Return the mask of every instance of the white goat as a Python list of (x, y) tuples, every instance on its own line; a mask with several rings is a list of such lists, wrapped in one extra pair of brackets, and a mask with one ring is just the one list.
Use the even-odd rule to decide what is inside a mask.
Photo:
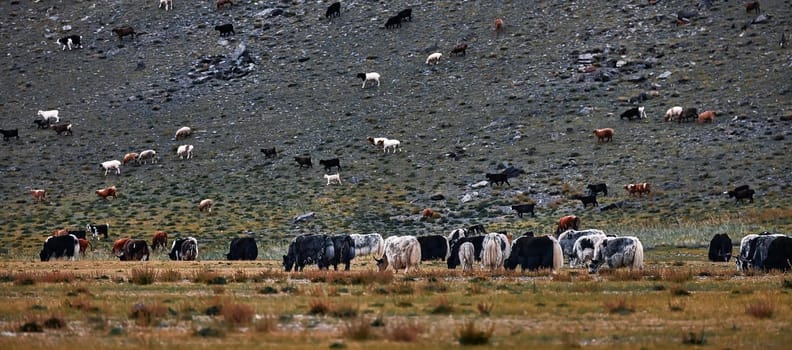
[(442, 53), (436, 52), (428, 56), (428, 57), (426, 60), (426, 64), (438, 64), (439, 61), (442, 56)]
[(111, 170), (116, 170), (118, 176), (119, 174), (120, 176), (120, 170), (121, 162), (117, 160), (109, 160), (111, 161), (106, 161), (101, 163), (101, 167), (105, 169), (105, 176), (107, 176), (108, 172)]
[(370, 72), (372, 73), (361, 73), (357, 74), (357, 77), (362, 79), (364, 81), (362, 87), (365, 88), (367, 80), (368, 81), (376, 81), (379, 88), (380, 84), (380, 74), (375, 72)]
[[(37, 115), (42, 117), (45, 120), (52, 124), (53, 123), (59, 123), (59, 111), (57, 110), (49, 110), (45, 111), (39, 110), (37, 114)], [(52, 122), (51, 119), (55, 119)]]
[(338, 174), (331, 175), (325, 174), (324, 177), (327, 181), (327, 185), (331, 185), (332, 183), (336, 183), (340, 185), (342, 184), (340, 176), (340, 174), (336, 173)]
[(190, 159), (192, 155), (193, 145), (182, 145), (178, 147), (177, 151), (177, 155), (178, 155), (180, 159)]
[(400, 153), (401, 151), (400, 144), (400, 140), (391, 139), (387, 139), (382, 142), (383, 147), (383, 151), (384, 153), (388, 153), (389, 149), (392, 150), (392, 153), (396, 153), (397, 149)]

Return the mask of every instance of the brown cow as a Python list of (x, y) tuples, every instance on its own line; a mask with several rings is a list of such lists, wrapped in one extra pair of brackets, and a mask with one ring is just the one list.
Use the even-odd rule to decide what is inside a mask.
[(623, 187), (628, 191), (628, 195), (635, 196), (640, 196), (644, 194), (650, 195), (651, 191), (651, 187), (649, 183), (638, 183), (634, 184), (628, 184)]
[(115, 241), (111, 250), (112, 254), (118, 257), (120, 257), (123, 253), (123, 248), (126, 243), (132, 239), (129, 238), (122, 238)]
[(84, 257), (87, 250), (89, 247), (93, 252), (93, 248), (91, 242), (86, 239), (79, 238), (78, 240), (79, 246), (79, 250), (80, 254)]
[(502, 18), (498, 17), (495, 20), (495, 32), (496, 38), (503, 30), (504, 22)]
[(166, 249), (167, 241), (168, 237), (166, 232), (161, 231), (157, 231), (153, 236), (151, 248), (156, 251), (158, 248), (162, 248), (164, 250)]
[(700, 113), (698, 117), (697, 122), (698, 124), (707, 123), (713, 123), (716, 115), (717, 114), (713, 111), (705, 111), (701, 113)]
[(579, 230), (580, 226), (580, 218), (574, 215), (568, 215), (560, 218), (558, 222), (557, 229), (555, 235), (557, 236), (569, 229)]
[(612, 141), (612, 138), (614, 134), (614, 130), (611, 128), (605, 128), (601, 129), (596, 129), (592, 132), (596, 135), (598, 143), (603, 142), (608, 142)]
[(117, 191), (116, 186), (111, 186), (100, 190), (96, 190), (96, 194), (100, 197), (106, 199), (111, 196), (115, 199), (117, 198)]
[(32, 189), (34, 190), (30, 190), (30, 193), (33, 198), (34, 202), (37, 201), (45, 201), (46, 199), (46, 192), (45, 190), (37, 189)]

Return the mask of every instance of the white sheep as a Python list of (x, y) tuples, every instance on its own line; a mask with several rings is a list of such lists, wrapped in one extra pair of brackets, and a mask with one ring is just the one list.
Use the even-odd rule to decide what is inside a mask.
[(190, 135), (191, 135), (192, 131), (191, 128), (185, 126), (185, 127), (178, 129), (174, 137), (175, 140), (180, 140), (178, 139), (184, 138)]
[[(39, 116), (40, 116), (45, 120), (52, 124), (53, 123), (59, 123), (59, 111), (57, 110), (49, 110), (45, 111), (39, 110), (37, 114)], [(52, 122), (51, 119), (55, 119)]]
[(154, 150), (150, 149), (148, 150), (142, 151), (138, 156), (137, 161), (146, 164), (149, 159), (150, 159), (152, 164), (156, 163), (156, 153)]
[(182, 145), (178, 147), (177, 151), (177, 155), (178, 155), (180, 159), (190, 159), (192, 155), (193, 145)]
[(681, 115), (683, 111), (683, 108), (679, 106), (676, 106), (669, 109), (668, 110), (665, 115), (664, 120), (667, 121), (672, 121), (678, 119)]
[(120, 173), (121, 162), (117, 160), (109, 160), (111, 161), (106, 161), (101, 163), (101, 167), (105, 169), (105, 176), (107, 176), (108, 172), (111, 170), (116, 170), (118, 176)]
[(382, 143), (383, 147), (383, 152), (387, 154), (389, 149), (393, 151), (393, 153), (396, 153), (397, 149), (400, 153), (401, 151), (400, 144), (400, 140), (391, 139), (387, 139)]
[(428, 57), (426, 60), (426, 64), (438, 64), (439, 61), (442, 56), (442, 53), (436, 52), (428, 56)]
[(338, 174), (331, 175), (325, 174), (324, 177), (327, 181), (327, 185), (329, 185), (333, 183), (336, 183), (340, 185), (342, 184), (340, 176), (340, 174), (336, 173)]
[(379, 88), (380, 84), (380, 74), (375, 72), (370, 72), (372, 73), (361, 73), (357, 74), (357, 77), (362, 79), (364, 81), (362, 87), (365, 88), (367, 80), (368, 81), (376, 81)]
[(171, 10), (172, 10), (172, 0), (160, 0), (158, 8), (163, 8), (163, 5), (166, 11)]

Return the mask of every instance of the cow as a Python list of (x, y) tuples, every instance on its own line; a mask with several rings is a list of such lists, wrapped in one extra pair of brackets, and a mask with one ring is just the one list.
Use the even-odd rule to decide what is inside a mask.
[(115, 185), (109, 187), (94, 191), (100, 197), (104, 199), (108, 199), (108, 197), (113, 197), (111, 198), (117, 199), (117, 189)]
[(67, 258), (73, 261), (80, 249), (78, 238), (73, 235), (65, 235), (61, 236), (51, 236), (46, 239), (40, 254), (41, 262), (48, 261), (52, 258)]
[(627, 110), (620, 115), (620, 119), (624, 119), (626, 118), (629, 120), (636, 119), (640, 119), (647, 118), (645, 111), (645, 109), (642, 105), (641, 107), (634, 107)]
[(162, 231), (156, 231), (152, 239), (151, 249), (154, 251), (161, 249), (164, 251), (166, 249), (168, 237), (167, 233)]
[(304, 166), (308, 168), (312, 168), (312, 164), (311, 157), (306, 155), (307, 156), (295, 156), (294, 158), (300, 169)]
[(239, 237), (233, 238), (230, 243), (229, 252), (225, 255), (228, 260), (256, 260), (258, 254), (258, 250), (256, 242), (254, 237), (248, 237)]
[(16, 138), (16, 140), (20, 140), (19, 139), (18, 129), (14, 129), (10, 130), (0, 130), (0, 134), (4, 135), (3, 136), (3, 141), (8, 141), (12, 138)]
[(51, 124), (50, 123), (49, 128), (55, 131), (57, 135), (63, 134), (66, 135), (71, 136), (73, 135), (72, 128), (72, 124), (70, 123), (68, 124)]
[(428, 236), (423, 236), (417, 237), (420, 246), (421, 254), (421, 261), (442, 260), (447, 260), (452, 252), (447, 237), (440, 235), (430, 235)]
[(510, 255), (504, 260), (504, 267), (509, 270), (514, 270), (519, 265), (523, 271), (551, 268), (555, 273), (563, 266), (563, 253), (559, 244), (556, 238), (552, 236), (531, 237), (523, 236), (515, 240), (512, 245), (512, 249)]
[(333, 243), (334, 256), (329, 260), (329, 264), (333, 266), (336, 271), (338, 270), (338, 265), (343, 262), (344, 266), (344, 270), (349, 272), (351, 261), (355, 256), (355, 240), (348, 235), (335, 235), (330, 237)]
[(33, 198), (34, 202), (38, 201), (42, 201), (42, 202), (46, 200), (46, 190), (40, 189), (31, 189), (29, 192)]
[(792, 238), (783, 235), (782, 237), (778, 237), (770, 243), (767, 254), (767, 257), (764, 264), (764, 270), (768, 271), (773, 270), (780, 270), (785, 272), (792, 269)]
[(325, 15), (326, 18), (330, 19), (333, 17), (338, 17), (340, 16), (340, 12), (341, 6), (340, 2), (333, 2), (327, 9)]
[(715, 262), (727, 262), (731, 259), (733, 246), (732, 245), (732, 241), (729, 236), (725, 233), (721, 233), (719, 234), (715, 234), (711, 240), (709, 245), (708, 256), (709, 260)]
[(744, 272), (753, 269), (760, 270), (764, 269), (768, 254), (769, 247), (774, 240), (780, 237), (786, 237), (785, 235), (767, 232), (764, 232), (760, 234), (751, 234), (742, 238), (740, 246), (740, 252), (735, 261), (739, 272), (740, 271)]
[(220, 35), (220, 36), (235, 35), (235, 31), (233, 25), (234, 24), (228, 23), (226, 24), (218, 25), (213, 28), (218, 31), (219, 31)]
[(72, 50), (72, 48), (81, 48), (83, 47), (81, 43), (82, 37), (81, 35), (70, 35), (63, 37), (56, 40), (56, 43), (62, 45), (62, 50), (66, 50), (68, 47), (68, 50)]
[(333, 158), (331, 159), (321, 160), (320, 159), (319, 164), (324, 166), (327, 173), (328, 172), (329, 173), (331, 171), (332, 167), (337, 167), (338, 171), (341, 171), (340, 163), (339, 158)]
[(380, 234), (374, 233), (369, 234), (351, 234), (350, 236), (354, 242), (354, 251), (355, 257), (370, 255), (381, 256), (384, 254), (384, 240)]
[(596, 196), (597, 195), (589, 195), (585, 196), (581, 195), (574, 195), (569, 198), (572, 199), (576, 199), (581, 201), (585, 209), (589, 204), (593, 207), (594, 207), (598, 206), (598, 202)]
[(560, 218), (558, 222), (556, 231), (555, 235), (557, 236), (566, 231), (571, 229), (574, 230), (578, 230), (580, 227), (580, 218), (574, 215), (568, 215)]
[(640, 196), (644, 194), (648, 195), (651, 194), (651, 185), (648, 183), (637, 183), (633, 184), (628, 184), (623, 187), (627, 190), (629, 196)]
[(141, 239), (130, 239), (124, 242), (120, 255), (117, 252), (116, 256), (122, 261), (149, 261), (149, 250), (148, 245), (146, 241)]
[(508, 181), (508, 175), (506, 174), (500, 173), (496, 174), (488, 173), (485, 175), (487, 179), (492, 185), (496, 185), (500, 183), (501, 185), (505, 184), (511, 186), (509, 182)]
[(458, 55), (464, 56), (466, 55), (466, 51), (469, 45), (465, 43), (461, 43), (456, 46), (451, 50), (450, 55), (455, 55), (460, 56)]
[(126, 243), (132, 239), (129, 238), (122, 238), (115, 241), (111, 249), (111, 253), (117, 257), (118, 257), (123, 254), (123, 248)]
[(753, 195), (755, 194), (755, 190), (748, 188), (748, 185), (744, 185), (736, 188), (733, 190), (725, 192), (731, 198), (735, 198), (735, 202), (739, 202), (744, 199), (746, 199), (753, 204)]
[(109, 228), (109, 224), (101, 224), (97, 225), (91, 224), (87, 224), (86, 227), (86, 231), (91, 233), (93, 238), (96, 239), (101, 235), (102, 235), (104, 239), (107, 239), (108, 237)]
[(181, 238), (174, 240), (168, 257), (172, 260), (183, 261), (192, 261), (197, 260), (198, 252), (198, 244), (196, 239), (192, 237), (185, 238)]
[(592, 196), (596, 196), (598, 193), (602, 192), (604, 196), (608, 196), (608, 192), (607, 185), (604, 183), (600, 183), (596, 184), (588, 184), (587, 187), (588, 191), (588, 195)]
[(79, 247), (79, 251), (80, 255), (84, 257), (86, 253), (86, 251), (90, 248), (91, 252), (93, 249), (91, 242), (86, 239), (80, 238), (78, 238)]
[(79, 239), (87, 239), (87, 232), (84, 230), (71, 230), (67, 231), (67, 234), (73, 235)]
[(643, 269), (643, 246), (638, 238), (631, 236), (626, 236), (622, 237), (607, 237), (602, 239), (595, 245), (592, 260), (589, 266), (589, 273), (593, 274), (597, 273), (601, 266), (605, 265), (612, 269), (622, 267), (626, 267), (632, 270), (639, 270)]
[(608, 236), (595, 234), (594, 235), (582, 236), (575, 241), (572, 249), (572, 253), (569, 257), (569, 264), (570, 268), (574, 268), (578, 266), (588, 266), (592, 259), (593, 259), (595, 246), (603, 239)]
[(528, 204), (512, 205), (511, 207), (513, 210), (517, 212), (518, 217), (522, 218), (524, 213), (530, 213), (532, 217), (535, 217), (535, 213), (534, 211), (535, 207), (535, 203), (530, 203), (532, 204)]
[(571, 260), (573, 254), (573, 250), (575, 243), (580, 237), (594, 235), (598, 235), (605, 236), (604, 231), (596, 229), (579, 230), (570, 229), (560, 234), (558, 237), (559, 244), (561, 245), (564, 256)]
[(287, 254), (283, 256), (283, 267), (286, 272), (290, 272), (293, 267), (296, 272), (302, 272), (306, 264), (316, 264), (321, 269), (328, 269), (331, 261), (334, 259), (335, 253), (333, 241), (329, 236), (322, 234), (304, 234), (294, 238), (289, 245)]
[(451, 254), (447, 260), (447, 265), (448, 269), (454, 269), (460, 265), (459, 256), (459, 249), (460, 245), (469, 242), (473, 244), (474, 248), (474, 258), (477, 262), (481, 260), (481, 252), (482, 252), (484, 236), (473, 236), (469, 237), (462, 237), (456, 240), (451, 245)]
[(420, 269), (421, 255), (421, 247), (417, 238), (413, 236), (390, 236), (385, 241), (385, 254), (379, 259), (375, 258), (378, 269), (381, 272), (386, 270), (389, 266), (395, 271), (403, 269), (406, 274), (411, 268), (415, 270)]
[(475, 259), (475, 250), (473, 244), (470, 242), (466, 242), (460, 245), (458, 257), (462, 266), (463, 271), (472, 271)]

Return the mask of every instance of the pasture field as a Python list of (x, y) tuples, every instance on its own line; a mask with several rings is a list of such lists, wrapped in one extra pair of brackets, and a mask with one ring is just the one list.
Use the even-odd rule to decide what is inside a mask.
[(424, 264), (419, 273), (375, 273), (372, 261), (355, 261), (351, 272), (317, 271), (314, 266), (301, 273), (283, 273), (279, 261), (228, 262), (224, 261), (171, 262), (158, 255), (153, 261), (138, 263), (111, 261), (99, 256), (73, 262), (58, 261), (45, 263), (17, 260), (0, 261), (0, 349), (83, 349), (88, 341), (96, 349), (135, 348), (165, 349), (198, 348), (360, 349), (453, 348), (477, 343), (506, 348), (670, 349), (686, 347), (728, 349), (782, 349), (792, 342), (792, 277), (779, 273), (741, 275), (731, 263), (707, 263), (705, 249), (661, 247), (647, 250), (644, 271), (604, 270), (593, 276), (580, 269), (563, 268), (560, 272), (476, 272), (468, 274), (446, 268), (443, 262)]

